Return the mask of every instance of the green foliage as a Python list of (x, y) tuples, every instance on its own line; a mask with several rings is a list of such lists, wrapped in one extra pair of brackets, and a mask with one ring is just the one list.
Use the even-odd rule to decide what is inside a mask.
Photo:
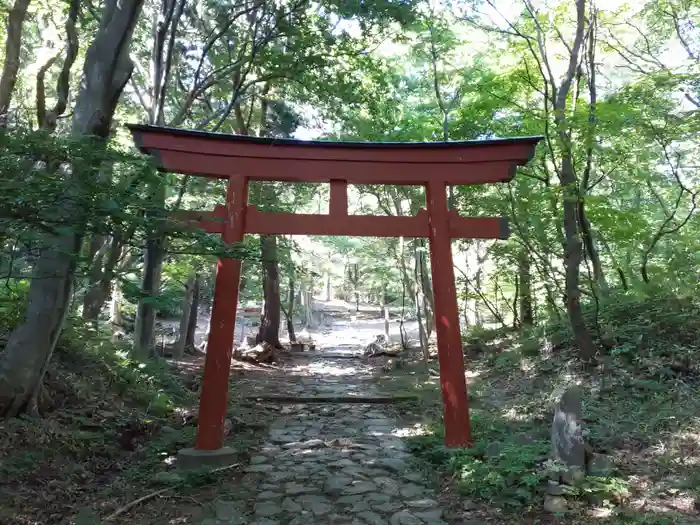
[(25, 307), (26, 297), (29, 286), (29, 282), (24, 280), (7, 281), (6, 287), (0, 288), (0, 334), (8, 333), (20, 323), (23, 318)]
[(493, 341), (506, 336), (510, 330), (502, 328), (491, 328), (480, 325), (476, 325), (471, 327), (470, 327), (463, 339), (468, 343), (475, 344), (479, 343), (483, 344), (487, 342), (491, 343)]
[[(109, 388), (119, 395), (136, 403), (144, 408), (145, 412), (155, 417), (162, 417), (172, 412), (174, 404), (190, 398), (194, 394), (183, 387), (177, 376), (173, 375), (168, 364), (163, 361), (148, 360), (143, 362), (134, 360), (129, 356), (128, 349), (112, 342), (110, 334), (91, 324), (86, 324), (78, 319), (73, 319), (63, 332), (57, 351), (62, 364), (67, 366), (84, 367), (98, 371), (99, 375), (105, 377), (108, 381)], [(80, 388), (84, 381), (76, 382), (76, 388)]]
[[(611, 294), (601, 316), (603, 363), (596, 382), (574, 357), (575, 353), (566, 323), (554, 321), (522, 333), (498, 334), (479, 340), (486, 350), (482, 358), (470, 363), (474, 376), (470, 383), (470, 396), (474, 401), (473, 434), (478, 440), (472, 450), (454, 452), (443, 448), (440, 427), (431, 429), (435, 434), (415, 439), (415, 446), (423, 459), (456, 477), (462, 489), (473, 497), (501, 505), (513, 504), (521, 494), (520, 503), (539, 502), (540, 488), (532, 490), (528, 499), (518, 485), (508, 484), (508, 474), (516, 470), (525, 480), (530, 473), (539, 479), (549, 466), (534, 457), (535, 468), (524, 445), (541, 444), (546, 456), (551, 412), (550, 393), (572, 381), (579, 382), (584, 393), (583, 416), (588, 434), (586, 439), (596, 452), (603, 452), (621, 460), (613, 476), (605, 478), (588, 477), (583, 483), (568, 489), (567, 497), (610, 508), (615, 517), (601, 523), (652, 523), (683, 524), (688, 522), (684, 516), (670, 513), (665, 517), (645, 516), (627, 509), (621, 503), (641, 490), (649, 493), (648, 488), (639, 485), (637, 474), (642, 471), (652, 473), (650, 478), (670, 484), (669, 496), (696, 497), (698, 483), (694, 461), (688, 457), (687, 438), (699, 429), (697, 387), (700, 328), (697, 324), (698, 305), (694, 298), (680, 298), (649, 290), (646, 294)], [(473, 472), (485, 481), (481, 487), (471, 483)], [(515, 436), (529, 434), (527, 440)], [(553, 336), (558, 337), (558, 344), (553, 344)], [(585, 315), (595, 315), (590, 308)], [(487, 351), (501, 347), (501, 352)]]
[[(140, 212), (147, 204), (138, 190), (139, 185), (160, 180), (144, 160), (89, 138), (58, 137), (39, 132), (13, 130), (0, 132), (0, 173), (2, 180), (0, 191), (0, 206), (7, 211), (0, 219), (5, 235), (10, 231), (26, 242), (37, 242), (47, 235), (75, 232), (105, 234), (120, 229), (125, 223), (139, 225), (142, 221)], [(72, 210), (79, 210), (76, 216)]]
[[(163, 272), (166, 278), (162, 282), (158, 295), (154, 297), (147, 297), (142, 300), (154, 304), (158, 312), (159, 316), (166, 318), (172, 318), (180, 315), (184, 293), (184, 284), (177, 280), (167, 278), (169, 265), (165, 265)], [(142, 295), (140, 281), (135, 279), (124, 279), (122, 282), (122, 293), (125, 304), (122, 312), (128, 315), (135, 315), (138, 303)]]
[[(673, 361), (688, 359), (698, 350), (698, 336), (700, 332), (700, 304), (694, 296), (680, 296), (661, 289), (647, 288), (633, 292), (612, 291), (597, 304), (591, 301), (584, 303), (584, 317), (590, 326), (599, 325), (599, 331), (593, 334), (605, 353), (616, 359), (632, 364), (641, 360), (648, 363), (649, 359)], [(524, 337), (527, 347), (542, 346), (547, 339), (556, 349), (574, 343), (568, 319), (555, 319), (544, 323)]]
[(509, 506), (530, 505), (541, 489), (542, 482), (548, 478), (549, 473), (543, 465), (549, 450), (549, 443), (546, 439), (529, 439), (518, 433), (518, 423), (510, 422), (495, 418), (483, 411), (475, 410), (472, 414), (472, 427), (474, 434), (480, 438), (471, 449), (448, 449), (443, 447), (444, 430), (439, 426), (432, 429), (432, 434), (411, 439), (411, 449), (423, 460), (453, 475), (461, 492), (470, 497)]

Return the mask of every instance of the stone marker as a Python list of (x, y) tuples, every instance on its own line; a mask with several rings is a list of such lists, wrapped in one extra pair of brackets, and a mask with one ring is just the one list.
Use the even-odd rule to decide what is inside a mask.
[(588, 463), (588, 473), (590, 476), (603, 477), (607, 477), (611, 475), (614, 469), (614, 464), (613, 460), (610, 456), (594, 453)]
[(585, 448), (585, 443), (583, 438), (581, 417), (582, 411), (581, 391), (576, 387), (570, 387), (564, 391), (555, 407), (551, 432), (552, 450), (553, 459), (561, 462), (567, 470), (561, 476), (563, 482), (570, 484), (579, 481), (585, 474), (586, 465)]
[(552, 480), (548, 480), (547, 486), (546, 490), (547, 494), (554, 496), (562, 496), (566, 493), (565, 491), (565, 487), (557, 482)]
[(558, 496), (546, 495), (544, 503), (544, 508), (547, 512), (554, 513), (565, 513), (568, 509), (568, 505), (566, 500), (564, 497)]

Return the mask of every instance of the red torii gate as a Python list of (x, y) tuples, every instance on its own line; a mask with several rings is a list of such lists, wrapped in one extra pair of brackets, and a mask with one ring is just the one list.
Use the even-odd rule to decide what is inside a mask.
[[(208, 232), (221, 234), (226, 244), (241, 242), (245, 234), (290, 234), (429, 238), (441, 387), (444, 404), (445, 441), (448, 448), (472, 444), (451, 245), (452, 238), (508, 238), (507, 218), (484, 218), (462, 217), (447, 207), (446, 185), (468, 185), (510, 181), (517, 168), (531, 159), (540, 137), (433, 143), (388, 143), (305, 141), (241, 136), (140, 125), (129, 125), (135, 142), (141, 151), (152, 156), (162, 171), (228, 179), (226, 203), (210, 212), (189, 212), (184, 218), (197, 222)], [(211, 321), (200, 402), (195, 451), (202, 453), (221, 451), (241, 268), (241, 261), (223, 258), (218, 261)], [(247, 204), (248, 180), (330, 183), (329, 214), (263, 213)], [(347, 215), (347, 184), (422, 185), (426, 190), (427, 210), (421, 209), (416, 216), (367, 216)]]

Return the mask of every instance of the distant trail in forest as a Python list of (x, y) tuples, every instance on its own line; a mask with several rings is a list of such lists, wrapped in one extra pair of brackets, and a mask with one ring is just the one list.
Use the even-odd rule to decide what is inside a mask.
[[(363, 346), (374, 340), (376, 335), (384, 332), (384, 321), (379, 306), (361, 304), (359, 313), (355, 312), (355, 304), (343, 301), (325, 301), (315, 300), (314, 305), (314, 314), (322, 318), (322, 323), (317, 327), (307, 330), (319, 348), (332, 347), (340, 351), (347, 346)], [(257, 331), (257, 326), (253, 326), (249, 320), (239, 316), (237, 320), (236, 335), (237, 344), (242, 339), (241, 335), (252, 335)], [(179, 325), (179, 319), (165, 319), (160, 321), (161, 325), (160, 331), (166, 339), (175, 339), (177, 329)], [(195, 344), (199, 345), (205, 337), (209, 321), (209, 313), (202, 313), (199, 317), (195, 338)], [(418, 342), (418, 323), (414, 320), (407, 320), (404, 324), (404, 329), (410, 341)], [(400, 324), (398, 320), (399, 312), (393, 312), (390, 324), (390, 335), (393, 341), (400, 341)], [(287, 337), (286, 324), (283, 320), (280, 327), (280, 334), (283, 339)], [(296, 328), (300, 333), (303, 327), (297, 322)], [(241, 331), (241, 321), (246, 323)]]

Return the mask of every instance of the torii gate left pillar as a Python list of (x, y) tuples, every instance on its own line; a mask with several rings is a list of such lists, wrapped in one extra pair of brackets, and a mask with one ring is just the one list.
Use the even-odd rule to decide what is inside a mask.
[[(448, 447), (469, 446), (472, 442), (451, 248), (452, 238), (507, 238), (507, 219), (462, 217), (447, 208), (446, 187), (451, 184), (479, 184), (508, 181), (514, 176), (516, 166), (525, 164), (532, 156), (539, 137), (516, 139), (438, 143), (337, 143), (255, 138), (145, 126), (130, 126), (135, 141), (142, 151), (153, 155), (162, 170), (228, 179), (226, 204), (210, 212), (188, 212), (180, 214), (185, 220), (194, 221), (208, 232), (221, 234), (228, 245), (240, 242), (245, 234), (291, 234), (429, 238), (441, 385), (444, 407), (445, 442)], [(241, 261), (222, 258), (217, 265), (216, 285), (201, 397), (195, 448), (187, 450), (200, 461), (226, 457), (223, 432), (241, 267)], [(248, 180), (274, 180), (292, 182), (328, 182), (331, 188), (328, 215), (264, 213), (247, 204)], [(420, 185), (425, 186), (427, 208), (413, 217), (359, 216), (347, 215), (347, 183), (371, 184)]]

